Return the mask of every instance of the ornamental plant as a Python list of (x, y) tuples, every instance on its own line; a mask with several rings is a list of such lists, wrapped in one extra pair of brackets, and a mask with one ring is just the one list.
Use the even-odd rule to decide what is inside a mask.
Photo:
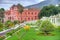
[(10, 28), (14, 26), (14, 23), (11, 21), (9, 20), (4, 24), (8, 27), (6, 28)]
[(40, 29), (43, 33), (47, 35), (51, 33), (49, 32), (52, 32), (53, 31), (55, 27), (54, 26), (50, 21), (46, 20), (44, 22), (43, 20), (40, 26)]
[(30, 29), (30, 26), (27, 25), (23, 27), (26, 31)]

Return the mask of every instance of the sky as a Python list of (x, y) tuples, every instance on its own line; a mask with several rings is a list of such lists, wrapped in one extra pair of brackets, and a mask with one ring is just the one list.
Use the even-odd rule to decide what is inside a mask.
[(8, 9), (14, 4), (18, 4), (19, 3), (24, 6), (27, 6), (39, 3), (45, 0), (0, 0), (0, 8)]

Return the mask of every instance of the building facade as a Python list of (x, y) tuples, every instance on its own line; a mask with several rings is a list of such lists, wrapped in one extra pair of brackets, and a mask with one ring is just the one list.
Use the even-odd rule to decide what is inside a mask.
[(38, 14), (40, 11), (40, 10), (33, 8), (26, 9), (28, 8), (24, 9), (26, 8), (24, 8), (22, 13), (18, 12), (18, 8), (15, 6), (13, 9), (12, 6), (9, 10), (5, 10), (7, 11), (3, 14), (5, 15), (4, 21), (11, 20), (12, 21), (17, 20), (22, 21), (26, 21), (37, 20), (38, 18)]

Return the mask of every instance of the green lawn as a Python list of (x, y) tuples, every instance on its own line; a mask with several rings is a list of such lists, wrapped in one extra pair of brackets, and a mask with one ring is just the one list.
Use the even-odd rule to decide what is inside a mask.
[[(31, 28), (30, 30), (26, 32), (24, 29), (20, 29), (20, 33), (19, 31), (18, 35), (17, 34), (16, 32), (13, 36), (12, 34), (12, 37), (11, 37), (6, 40), (60, 40), (60, 32), (56, 30), (56, 31), (53, 32), (54, 36), (49, 36), (37, 35), (37, 30), (36, 32), (35, 28)], [(19, 36), (20, 39), (18, 39), (18, 36)]]

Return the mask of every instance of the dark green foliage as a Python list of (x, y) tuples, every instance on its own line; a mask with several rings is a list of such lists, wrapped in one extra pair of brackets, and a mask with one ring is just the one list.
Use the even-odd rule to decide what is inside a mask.
[(1, 8), (0, 11), (0, 17), (3, 18), (4, 17), (4, 13), (5, 9), (3, 8)]
[(15, 20), (14, 23), (15, 24), (19, 24), (21, 22), (19, 20)]
[(11, 36), (17, 31), (13, 30), (7, 33), (8, 36)]
[(57, 7), (53, 5), (48, 5), (50, 6), (44, 6), (41, 11), (38, 15), (39, 19), (40, 18), (44, 17), (42, 16), (49, 17), (52, 15), (54, 15), (58, 14), (58, 7)]
[(60, 14), (60, 5), (59, 3), (58, 10)]

